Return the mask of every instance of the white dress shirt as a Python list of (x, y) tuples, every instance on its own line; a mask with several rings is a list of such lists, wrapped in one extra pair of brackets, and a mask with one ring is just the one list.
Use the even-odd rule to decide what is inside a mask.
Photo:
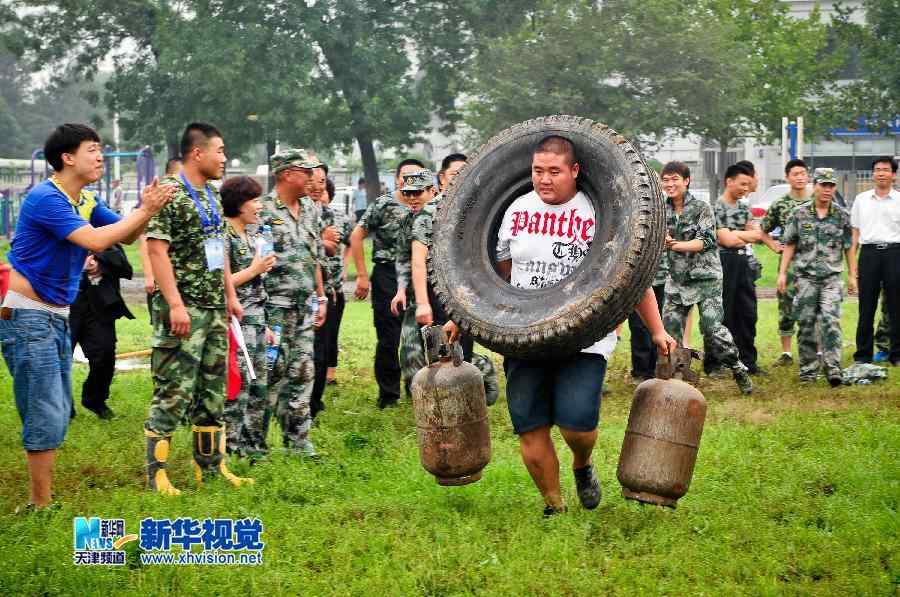
[(889, 243), (900, 243), (900, 192), (892, 188), (886, 198), (876, 197), (874, 189), (859, 194), (854, 201), (851, 211), (851, 226), (859, 230), (859, 241), (860, 245)]

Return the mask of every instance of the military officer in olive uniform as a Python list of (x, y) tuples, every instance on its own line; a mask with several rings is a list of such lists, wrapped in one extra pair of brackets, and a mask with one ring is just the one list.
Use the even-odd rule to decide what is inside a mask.
[(852, 233), (849, 214), (832, 202), (837, 182), (832, 168), (817, 168), (814, 173), (814, 199), (796, 208), (788, 221), (783, 239), (785, 246), (780, 264), (778, 287), (781, 292), (787, 286), (787, 273), (792, 263), (795, 276), (796, 294), (793, 307), (798, 323), (798, 348), (800, 375), (801, 381), (815, 381), (820, 368), (817, 352), (820, 345), (822, 354), (822, 367), (831, 386), (839, 386), (842, 380), (840, 363), (842, 350), (841, 309), (843, 291), (841, 276), (843, 269), (842, 259), (846, 258), (850, 270), (849, 289), (851, 294), (856, 294), (856, 259), (851, 245)]
[(327, 301), (317, 299), (324, 294), (321, 265), (326, 259), (320, 235), (319, 209), (305, 191), (313, 169), (320, 166), (319, 160), (303, 149), (285, 149), (271, 156), (270, 162), (276, 181), (274, 189), (264, 197), (260, 223), (271, 227), (276, 263), (265, 277), (265, 287), (268, 297), (266, 312), (267, 323), (277, 340), (278, 352), (269, 377), (269, 402), (281, 426), (283, 443), (288, 452), (308, 456), (316, 456), (315, 448), (309, 437), (311, 423), (310, 402), (314, 380), (314, 330), (323, 324), (327, 315)]

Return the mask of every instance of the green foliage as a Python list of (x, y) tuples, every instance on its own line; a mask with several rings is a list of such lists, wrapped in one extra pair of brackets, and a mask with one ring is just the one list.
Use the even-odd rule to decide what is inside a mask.
[(900, 2), (896, 0), (863, 0), (862, 7), (865, 11), (865, 24), (861, 25), (851, 21), (853, 10), (839, 7), (832, 25), (832, 53), (846, 62), (853, 62), (857, 67), (855, 74), (858, 79), (841, 86), (830, 85), (820, 104), (820, 119), (825, 120), (828, 126), (858, 126), (857, 117), (864, 116), (870, 120), (869, 129), (878, 130), (894, 120), (900, 113), (900, 71), (897, 67), (900, 62)]
[[(891, 594), (900, 575), (900, 543), (897, 524), (900, 488), (896, 457), (900, 444), (898, 369), (884, 384), (832, 390), (823, 383), (800, 389), (793, 370), (758, 379), (759, 391), (749, 398), (736, 396), (732, 381), (703, 379), (700, 386), (710, 406), (691, 489), (674, 512), (622, 500), (615, 477), (633, 386), (627, 382), (627, 326), (606, 378), (613, 392), (603, 399), (600, 436), (593, 456), (605, 494), (599, 509), (589, 512), (577, 506), (569, 452), (555, 432), (569, 514), (542, 521), (540, 500), (522, 463), (503, 398), (489, 410), (493, 456), (480, 483), (458, 488), (440, 488), (419, 464), (414, 420), (408, 402), (386, 412), (375, 409), (377, 390), (370, 369), (375, 336), (368, 304), (352, 301), (347, 305), (337, 386), (328, 387), (325, 410), (311, 434), (323, 456), (321, 463), (289, 459), (279, 454), (254, 467), (232, 459), (233, 470), (256, 478), (256, 485), (236, 490), (219, 481), (198, 489), (190, 472), (190, 433), (185, 427), (176, 432), (169, 469), (174, 484), (185, 492), (178, 498), (157, 497), (143, 490), (145, 445), (141, 429), (152, 387), (147, 371), (120, 372), (115, 379), (110, 405), (121, 417), (106, 423), (81, 410), (58, 457), (55, 489), (63, 510), (48, 516), (15, 516), (12, 511), (25, 500), (27, 479), (18, 436), (20, 427), (4, 366), (0, 368), (0, 471), (0, 548), (10, 556), (0, 560), (0, 594), (33, 595), (208, 595), (429, 595), (666, 594), (670, 595)], [(124, 569), (72, 566), (72, 520), (73, 516), (124, 517), (127, 531), (135, 533), (142, 517), (260, 517), (264, 523), (265, 559), (260, 567), (139, 566), (133, 550)], [(139, 320), (120, 325), (121, 350), (145, 348), (149, 329), (146, 311), (135, 305)], [(775, 354), (777, 345), (775, 301), (760, 304), (760, 354)], [(844, 331), (852, 330), (856, 311), (847, 304)], [(75, 401), (86, 369), (75, 366)], [(278, 428), (274, 424), (268, 440), (278, 447)]]

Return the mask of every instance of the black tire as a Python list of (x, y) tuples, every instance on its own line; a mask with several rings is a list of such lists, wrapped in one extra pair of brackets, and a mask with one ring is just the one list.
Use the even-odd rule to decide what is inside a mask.
[[(481, 344), (503, 355), (529, 359), (552, 358), (582, 350), (610, 332), (632, 312), (655, 275), (664, 248), (665, 210), (657, 177), (630, 143), (607, 126), (584, 118), (561, 115), (528, 120), (503, 131), (487, 142), (459, 173), (438, 207), (434, 223), (433, 247), (429, 253), (429, 275), (439, 300), (455, 322)], [(538, 291), (513, 288), (495, 272), (496, 235), (506, 209), (514, 199), (534, 189), (531, 182), (532, 151), (538, 142), (549, 134), (559, 134), (573, 141), (581, 164), (579, 186), (593, 202), (597, 221), (592, 248), (577, 269), (560, 283)]]

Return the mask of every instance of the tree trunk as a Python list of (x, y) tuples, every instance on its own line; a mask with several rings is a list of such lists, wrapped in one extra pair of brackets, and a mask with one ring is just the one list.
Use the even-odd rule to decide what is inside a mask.
[(717, 140), (719, 147), (719, 151), (717, 157), (717, 172), (712, 182), (711, 195), (711, 200), (718, 198), (724, 189), (724, 179), (725, 171), (729, 165), (727, 162), (727, 149), (731, 139), (726, 138)]
[(268, 176), (267, 177), (267, 192), (274, 188), (275, 182), (274, 175), (271, 170), (271, 166), (270, 162), (271, 156), (276, 152), (276, 140), (267, 138), (265, 140), (265, 147), (267, 167)]
[(168, 138), (166, 143), (167, 147), (167, 159), (180, 158), (180, 143), (178, 138), (176, 134), (174, 134)]
[(379, 195), (380, 189), (380, 185), (377, 160), (375, 154), (373, 142), (370, 136), (366, 134), (358, 134), (356, 138), (360, 150), (367, 191), (367, 199), (370, 204)]

